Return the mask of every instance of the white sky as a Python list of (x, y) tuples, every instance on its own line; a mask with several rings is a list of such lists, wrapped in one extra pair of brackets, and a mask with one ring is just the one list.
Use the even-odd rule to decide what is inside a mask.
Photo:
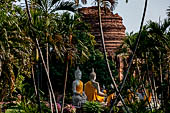
[[(139, 30), (140, 25), (142, 17), (144, 6), (144, 4), (145, 0), (129, 0), (129, 2), (127, 3), (125, 3), (125, 0), (118, 0), (119, 2), (119, 3), (116, 8), (114, 12), (114, 13), (118, 13), (121, 17), (122, 15), (124, 25), (126, 26), (126, 32), (132, 32), (130, 31), (138, 32)], [(143, 24), (146, 24), (148, 20), (150, 20), (154, 21), (159, 22), (159, 17), (161, 21), (162, 20), (166, 18), (167, 18), (166, 10), (168, 9), (168, 6), (170, 6), (170, 0), (148, 0), (148, 5), (146, 14), (145, 19), (145, 23)]]

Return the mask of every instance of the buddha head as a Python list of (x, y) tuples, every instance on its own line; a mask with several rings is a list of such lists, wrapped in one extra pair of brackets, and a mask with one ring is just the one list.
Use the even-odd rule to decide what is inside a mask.
[(90, 79), (95, 80), (96, 80), (96, 73), (94, 72), (94, 68), (92, 68), (92, 72), (90, 74)]
[(78, 66), (77, 69), (75, 72), (75, 78), (76, 80), (80, 80), (82, 75), (82, 73), (79, 68)]

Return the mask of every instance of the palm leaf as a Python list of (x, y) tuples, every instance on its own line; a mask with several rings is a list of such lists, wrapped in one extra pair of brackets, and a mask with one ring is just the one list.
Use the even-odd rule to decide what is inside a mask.
[(52, 6), (61, 0), (51, 0), (52, 2)]
[(170, 19), (170, 5), (168, 10), (167, 8), (167, 14)]
[(72, 12), (76, 11), (75, 8), (76, 8), (73, 2), (67, 2), (69, 1), (65, 2), (62, 2), (58, 5), (60, 6), (55, 6), (55, 8), (50, 12), (52, 13), (56, 11), (63, 10), (72, 11)]
[(161, 27), (162, 32), (167, 32), (165, 31), (169, 28), (170, 24), (170, 20), (168, 19), (164, 19), (163, 23)]
[(117, 4), (118, 4), (118, 0), (103, 0), (103, 3), (101, 3), (105, 6), (104, 7), (110, 8), (108, 9), (114, 10)]

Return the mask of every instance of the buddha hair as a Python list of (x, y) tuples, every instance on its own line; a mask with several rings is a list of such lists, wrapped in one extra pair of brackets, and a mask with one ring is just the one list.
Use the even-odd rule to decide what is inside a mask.
[(90, 79), (94, 79), (96, 77), (96, 73), (94, 72), (94, 68), (92, 68), (92, 72), (90, 74)]

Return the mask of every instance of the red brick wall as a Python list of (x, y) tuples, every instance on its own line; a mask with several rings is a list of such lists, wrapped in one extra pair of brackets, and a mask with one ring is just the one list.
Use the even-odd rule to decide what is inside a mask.
[[(107, 51), (109, 56), (113, 56), (114, 54), (114, 53), (121, 44), (122, 42), (122, 40), (125, 36), (125, 29), (126, 29), (122, 22), (122, 16), (121, 18), (118, 14), (114, 14), (108, 10), (104, 11), (103, 7), (102, 10), (102, 22), (104, 35), (106, 48)], [(91, 25), (91, 32), (95, 37), (95, 39), (98, 44), (98, 45), (95, 46), (101, 50), (102, 45), (101, 42), (101, 38), (99, 26), (98, 17), (98, 9), (95, 5), (95, 7), (92, 7), (80, 8), (79, 11), (83, 16), (83, 20)]]

